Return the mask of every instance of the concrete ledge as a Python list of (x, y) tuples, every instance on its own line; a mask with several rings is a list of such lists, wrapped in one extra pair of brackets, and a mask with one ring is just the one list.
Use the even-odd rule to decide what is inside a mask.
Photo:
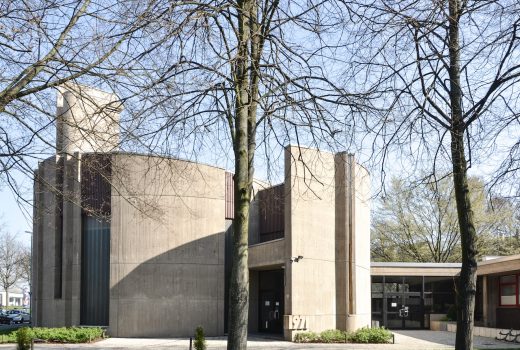
[(285, 266), (285, 260), (284, 256), (285, 252), (285, 242), (284, 238), (274, 240), (265, 242), (264, 242), (249, 246), (249, 269), (259, 269), (268, 267), (281, 266)]
[[(491, 338), (496, 338), (499, 332), (508, 332), (510, 329), (504, 329), (485, 327), (474, 327), (474, 336), (486, 337)], [(446, 331), (455, 333), (457, 328), (456, 322), (438, 321), (430, 321), (430, 329), (436, 331)]]

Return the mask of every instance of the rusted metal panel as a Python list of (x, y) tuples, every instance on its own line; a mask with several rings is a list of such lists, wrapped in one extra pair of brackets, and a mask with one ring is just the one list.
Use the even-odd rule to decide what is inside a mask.
[(259, 222), (260, 228), (260, 242), (263, 242), (284, 237), (284, 205), (285, 201), (284, 188), (284, 183), (276, 186), (259, 191), (258, 195), (260, 214)]
[(235, 176), (231, 173), (227, 172), (225, 174), (225, 219), (234, 219), (234, 181), (233, 176)]
[(106, 218), (110, 217), (111, 199), (111, 155), (101, 154), (85, 154), (82, 156), (81, 169), (81, 203), (84, 215), (95, 216)]

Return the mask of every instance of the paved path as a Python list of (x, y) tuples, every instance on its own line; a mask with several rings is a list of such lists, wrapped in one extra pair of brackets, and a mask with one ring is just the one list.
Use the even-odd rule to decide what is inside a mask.
[[(396, 344), (299, 344), (277, 340), (253, 337), (248, 342), (248, 349), (271, 349), (276, 350), (280, 349), (301, 350), (307, 349), (336, 350), (342, 349), (349, 350), (365, 350), (369, 349), (382, 350), (435, 350), (454, 349), (455, 333), (423, 330), (419, 331), (394, 331)], [(35, 349), (49, 350), (56, 349), (125, 350), (141, 349), (160, 350), (187, 350), (189, 346), (189, 339), (146, 339), (124, 338), (112, 338), (90, 344), (71, 345), (43, 344), (36, 344)], [(477, 349), (520, 349), (520, 344), (516, 345), (483, 337), (475, 337), (475, 345)], [(226, 338), (209, 338), (207, 342), (208, 350), (221, 349), (226, 349)], [(0, 349), (16, 349), (15, 345), (1, 345)]]

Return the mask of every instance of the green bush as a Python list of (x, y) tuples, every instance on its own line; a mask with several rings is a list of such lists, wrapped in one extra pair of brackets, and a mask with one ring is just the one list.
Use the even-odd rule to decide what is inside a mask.
[(33, 328), (34, 338), (35, 338), (50, 342), (65, 343), (81, 343), (90, 342), (102, 338), (104, 333), (103, 329), (99, 327), (71, 327), (67, 328), (63, 327), (64, 328)]
[(295, 336), (294, 341), (298, 343), (313, 343), (320, 342), (320, 338), (318, 334), (313, 332), (300, 332), (302, 333), (297, 333)]
[(195, 331), (195, 339), (194, 346), (196, 350), (206, 350), (206, 344), (203, 327), (202, 326), (198, 326)]
[(31, 347), (32, 333), (27, 327), (21, 327), (23, 328), (19, 328), (16, 332), (16, 336), (17, 350), (30, 350)]
[(8, 330), (1, 330), (0, 333), (0, 343), (16, 343), (17, 341), (17, 337), (16, 339), (17, 334), (17, 330), (10, 329)]
[(384, 328), (362, 328), (353, 333), (337, 330), (328, 330), (324, 331), (319, 334), (312, 332), (307, 332), (297, 333), (295, 336), (294, 341), (298, 343), (342, 343), (346, 342), (353, 343), (389, 343), (392, 338), (392, 333)]
[[(42, 328), (38, 327), (36, 328), (25, 328), (30, 337), (36, 339), (46, 342), (63, 343), (84, 343), (94, 341), (103, 338), (104, 334), (104, 330), (99, 327), (91, 327), (47, 328)], [(8, 330), (0, 332), (0, 343), (17, 343), (18, 339), (18, 333), (22, 328), (18, 330)]]
[(334, 329), (330, 329), (332, 330), (326, 330), (320, 333), (319, 337), (322, 343), (343, 343), (347, 341), (348, 341), (348, 335), (346, 332)]
[(456, 305), (451, 305), (448, 310), (447, 313), (446, 317), (448, 321), (456, 321), (457, 319), (457, 314)]
[(350, 342), (355, 343), (370, 343), (374, 344), (379, 343), (389, 343), (392, 338), (392, 333), (384, 328), (361, 328), (356, 331), (350, 335)]

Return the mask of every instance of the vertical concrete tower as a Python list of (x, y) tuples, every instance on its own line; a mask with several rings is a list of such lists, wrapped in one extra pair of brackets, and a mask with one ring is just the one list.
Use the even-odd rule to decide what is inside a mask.
[(72, 154), (76, 152), (84, 153), (89, 152), (110, 152), (118, 150), (119, 140), (119, 115), (122, 110), (122, 105), (115, 94), (110, 93), (77, 84), (66, 84), (58, 89), (57, 104), (57, 128), (56, 141), (57, 153)]
[(370, 277), (370, 211), (369, 174), (363, 167), (356, 163), (353, 155), (345, 153), (334, 154), (307, 148), (290, 146), (286, 148), (285, 159), (285, 256), (291, 260), (286, 264), (285, 299), (285, 316), (284, 333), (286, 339), (293, 339), (296, 333), (306, 330), (318, 332), (329, 329), (337, 329), (350, 331), (363, 327), (369, 327), (371, 322)]
[[(85, 153), (92, 152), (105, 153), (117, 150), (119, 142), (119, 116), (122, 106), (115, 95), (81, 85), (68, 83), (58, 88), (57, 109), (56, 155), (41, 162), (35, 172), (34, 179), (33, 250), (32, 292), (31, 301), (33, 325), (42, 326), (67, 326), (81, 324), (80, 315), (80, 298), (85, 289), (80, 290), (81, 270), (82, 225), (85, 207), (91, 207), (100, 213), (104, 207), (110, 209), (110, 187), (105, 185), (107, 196), (91, 196), (92, 189), (98, 189), (100, 181), (82, 182), (81, 178), (85, 171)], [(104, 209), (104, 214), (108, 216), (108, 212)]]

